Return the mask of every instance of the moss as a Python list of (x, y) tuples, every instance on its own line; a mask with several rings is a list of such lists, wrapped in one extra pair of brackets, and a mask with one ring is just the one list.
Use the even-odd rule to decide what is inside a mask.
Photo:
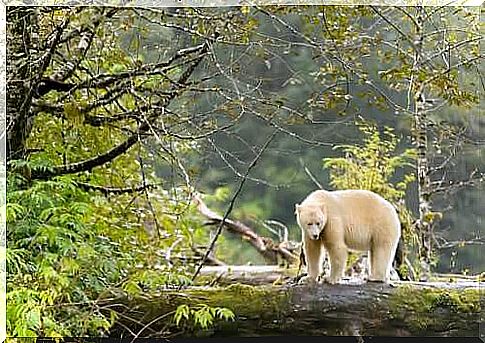
[(258, 293), (259, 292), (258, 288), (250, 285), (238, 283), (234, 284), (232, 284), (225, 288), (224, 290), (225, 292), (240, 296), (252, 296)]
[(408, 286), (402, 286), (389, 298), (391, 313), (391, 317), (395, 320), (402, 321), (417, 332), (424, 330), (440, 330), (440, 328), (445, 328), (455, 321), (479, 316), (480, 311), (480, 297), (484, 295), (477, 289), (454, 290), (450, 289), (431, 289), (433, 288), (419, 289)]
[(230, 309), (239, 316), (247, 317), (250, 316), (263, 316), (267, 314), (272, 316), (276, 313), (281, 312), (288, 304), (287, 296), (286, 292), (276, 290), (273, 286), (252, 286), (238, 283), (213, 291), (208, 299), (208, 305), (215, 306), (225, 307)]
[(272, 317), (275, 313), (279, 313), (287, 309), (289, 302), (287, 291), (282, 290), (277, 287), (267, 286), (254, 286), (237, 283), (224, 287), (203, 287), (180, 291), (166, 291), (156, 296), (152, 296), (148, 298), (142, 298), (132, 299), (130, 306), (142, 305), (149, 317), (159, 315), (162, 308), (164, 312), (174, 311), (179, 305), (186, 304), (192, 305), (205, 304), (214, 307), (224, 307), (233, 311), (237, 316), (246, 317), (261, 317), (267, 315)]

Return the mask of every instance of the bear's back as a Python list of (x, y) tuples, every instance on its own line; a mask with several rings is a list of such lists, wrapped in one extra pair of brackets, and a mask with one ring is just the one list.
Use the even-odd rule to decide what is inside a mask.
[(339, 190), (327, 192), (332, 196), (337, 197), (341, 199), (354, 199), (358, 200), (374, 202), (374, 201), (381, 202), (388, 202), (383, 197), (376, 193), (368, 190), (358, 189), (350, 189), (346, 190)]
[(308, 203), (319, 202), (323, 201), (328, 202), (352, 199), (350, 200), (362, 201), (390, 203), (378, 194), (368, 190), (356, 189), (349, 189), (347, 190), (335, 190), (337, 191), (318, 190), (314, 191), (308, 195), (306, 199), (301, 204)]
[(318, 190), (311, 193), (302, 204), (314, 204), (325, 205), (330, 217), (336, 216), (345, 222), (349, 221), (356, 225), (358, 221), (362, 224), (369, 224), (378, 219), (394, 222), (399, 219), (393, 205), (381, 196), (371, 191), (358, 189), (351, 189), (349, 190), (340, 190), (334, 191)]
[(345, 212), (340, 212), (341, 216), (356, 225), (358, 221), (361, 224), (370, 225), (376, 222), (380, 222), (387, 223), (393, 226), (399, 225), (399, 219), (396, 210), (392, 204), (381, 196), (373, 192), (366, 190), (342, 190), (330, 192), (333, 195), (329, 198), (336, 208)]

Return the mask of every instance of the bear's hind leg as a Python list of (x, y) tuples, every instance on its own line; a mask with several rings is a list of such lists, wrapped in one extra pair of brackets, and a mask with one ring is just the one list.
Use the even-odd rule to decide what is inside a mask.
[(368, 281), (381, 282), (387, 283), (389, 280), (390, 271), (397, 246), (398, 245), (392, 242), (388, 242), (386, 243), (382, 243), (373, 246), (370, 252), (370, 273)]

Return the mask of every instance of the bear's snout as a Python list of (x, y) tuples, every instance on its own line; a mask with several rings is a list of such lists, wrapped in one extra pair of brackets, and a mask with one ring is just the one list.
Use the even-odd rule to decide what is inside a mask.
[(318, 240), (319, 236), (319, 234), (312, 234), (311, 237), (313, 240)]

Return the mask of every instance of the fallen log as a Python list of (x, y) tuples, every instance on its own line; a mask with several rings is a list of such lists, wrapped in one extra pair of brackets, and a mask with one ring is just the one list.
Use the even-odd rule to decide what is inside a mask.
[(286, 268), (274, 265), (250, 266), (243, 265), (241, 266), (227, 266), (204, 266), (201, 270), (199, 283), (203, 283), (205, 280), (205, 284), (210, 285), (216, 284), (220, 286), (229, 285), (239, 283), (250, 285), (258, 285), (281, 284), (288, 283), (296, 278), (298, 271), (294, 268)]
[[(395, 282), (390, 285), (375, 283), (366, 283), (361, 280), (345, 279), (338, 285), (321, 284), (314, 286), (295, 284), (288, 272), (279, 272), (281, 285), (253, 286), (236, 282), (228, 286), (203, 286), (187, 288), (181, 291), (165, 289), (153, 296), (121, 297), (109, 307), (120, 313), (112, 335), (116, 337), (128, 335), (127, 328), (141, 337), (169, 337), (173, 336), (192, 337), (232, 337), (301, 335), (312, 336), (335, 335), (370, 336), (466, 336), (479, 337), (480, 309), (483, 304), (483, 284), (477, 280), (459, 280), (455, 282)], [(235, 321), (216, 320), (213, 326), (206, 330), (193, 326), (193, 319), (183, 321), (181, 326), (176, 325), (173, 318), (174, 311), (183, 303), (193, 307), (201, 304), (232, 309), (236, 316)], [(203, 275), (210, 276), (222, 271), (234, 282), (250, 278), (248, 270), (233, 268), (231, 272), (225, 267), (204, 268)], [(278, 272), (265, 266), (254, 269), (251, 276), (275, 278)]]

